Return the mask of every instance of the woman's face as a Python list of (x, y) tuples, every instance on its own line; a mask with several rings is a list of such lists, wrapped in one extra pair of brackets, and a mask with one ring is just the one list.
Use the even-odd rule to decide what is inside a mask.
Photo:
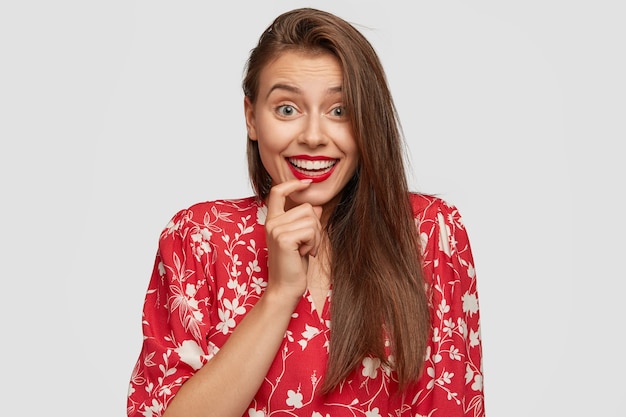
[(246, 97), (244, 106), (249, 139), (257, 141), (262, 163), (272, 179), (272, 185), (295, 179), (308, 179), (313, 181), (307, 189), (289, 195), (288, 207), (306, 202), (319, 206), (329, 206), (336, 202), (339, 194), (355, 172), (358, 164), (358, 150), (344, 106), (342, 92), (342, 71), (338, 59), (329, 53), (316, 54), (288, 51), (269, 63), (260, 73), (259, 87), (254, 104)]

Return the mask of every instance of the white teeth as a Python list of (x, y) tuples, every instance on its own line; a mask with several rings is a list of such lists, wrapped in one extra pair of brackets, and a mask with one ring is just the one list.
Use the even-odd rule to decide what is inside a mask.
[(318, 170), (324, 170), (329, 168), (333, 166), (336, 162), (336, 160), (317, 160), (291, 159), (290, 157), (289, 162), (298, 168), (311, 171)]

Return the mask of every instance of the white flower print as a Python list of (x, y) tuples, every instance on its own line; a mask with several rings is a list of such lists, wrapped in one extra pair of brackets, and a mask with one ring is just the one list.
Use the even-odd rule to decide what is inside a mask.
[(195, 232), (197, 233), (192, 233), (191, 236), (192, 241), (196, 243), (201, 242), (209, 242), (211, 238), (212, 234), (213, 233), (206, 228), (200, 228)]
[(478, 312), (478, 301), (476, 295), (477, 294), (471, 294), (467, 292), (463, 295), (462, 300), (463, 305), (462, 307), (464, 312), (468, 313), (469, 311), (470, 317)]
[(211, 253), (210, 239), (212, 234), (208, 229), (204, 228), (198, 228), (195, 232), (190, 235), (191, 239), (194, 244), (195, 248), (195, 252), (197, 259), (206, 253)]
[(381, 417), (379, 410), (377, 407), (376, 407), (371, 410), (366, 412), (366, 417)]
[[(328, 354), (331, 326), (327, 310), (320, 317), (304, 299), (294, 311), (280, 348), (257, 394), (242, 414), (247, 417), (291, 416), (326, 417), (345, 415), (365, 417), (435, 417), (458, 416), (484, 417), (483, 405), (479, 315), (473, 262), (468, 242), (456, 211), (435, 197), (411, 195), (413, 205), (431, 317), (431, 326), (424, 366), (424, 377), (414, 386), (408, 386), (406, 396), (390, 396), (398, 380), (393, 365), (382, 364), (386, 360), (370, 357), (362, 360), (358, 367), (341, 385), (330, 401), (325, 401), (315, 392), (323, 381), (324, 355)], [(268, 285), (267, 244), (265, 237), (266, 206), (253, 197), (240, 200), (222, 200), (200, 203), (177, 214), (160, 237), (156, 263), (147, 293), (142, 321), (144, 332), (144, 345), (128, 391), (128, 415), (134, 417), (159, 417), (187, 378), (211, 360), (241, 319), (262, 296)], [(392, 354), (393, 348), (386, 342), (387, 353)], [(332, 306), (330, 291), (327, 301)]]
[(236, 298), (231, 301), (227, 300), (229, 299), (224, 299), (224, 306), (228, 309), (232, 311), (233, 311), (234, 315), (233, 316), (245, 314), (246, 310), (244, 307), (239, 305), (239, 300)]
[(378, 370), (381, 364), (381, 360), (378, 358), (365, 357), (362, 362), (363, 367), (362, 371), (362, 375), (369, 378), (374, 379), (378, 376)]
[(208, 242), (210, 241), (212, 234), (213, 233), (206, 228), (202, 228), (200, 232), (200, 233), (202, 236), (203, 240), (207, 241)]
[(185, 288), (185, 293), (187, 301), (187, 304), (190, 309), (193, 316), (197, 321), (202, 321), (204, 316), (199, 309), (199, 305), (198, 301), (194, 298), (197, 293), (197, 290), (195, 286), (191, 284), (187, 284)]
[(236, 278), (230, 278), (227, 283), (227, 288), (232, 289), (234, 289), (238, 287), (238, 282)]
[(247, 267), (246, 268), (246, 272), (248, 275), (252, 275), (253, 273), (257, 273), (261, 271), (261, 269), (260, 267), (257, 259), (253, 259), (253, 260), (249, 262)]
[[(185, 294), (187, 297), (190, 303), (192, 302), (193, 298), (196, 294), (197, 292), (196, 287), (192, 284), (188, 283), (185, 288)], [(197, 301), (196, 303), (195, 302), (197, 308)]]
[(181, 361), (191, 366), (195, 370), (199, 370), (202, 366), (202, 362), (201, 357), (203, 357), (203, 353), (202, 350), (196, 341), (192, 340), (185, 340), (180, 346), (175, 349), (175, 352), (179, 355)]
[(286, 400), (286, 404), (293, 407), (297, 409), (301, 408), (303, 405), (303, 395), (299, 392), (295, 392), (292, 390), (288, 390), (287, 393), (288, 398)]
[(240, 283), (235, 279), (229, 279), (229, 280), (227, 284), (227, 288), (235, 290), (237, 296), (244, 296), (248, 293), (247, 288), (247, 284), (245, 283)]
[(302, 348), (304, 350), (308, 344), (309, 339), (310, 340), (317, 335), (320, 334), (320, 329), (317, 328), (306, 323), (305, 327), (305, 331), (301, 333), (304, 338), (304, 339), (299, 340), (298, 342)]
[(155, 398), (154, 400), (153, 398), (151, 406), (146, 406), (144, 412), (143, 410), (142, 415), (145, 417), (154, 417), (161, 416), (163, 411), (164, 411), (164, 407), (162, 403), (158, 402)]
[(253, 281), (251, 285), (252, 290), (258, 295), (263, 291), (263, 289), (267, 287), (267, 282), (262, 278), (253, 277), (252, 279)]
[(222, 332), (224, 335), (228, 334), (230, 328), (234, 328), (236, 324), (234, 318), (230, 317), (231, 311), (227, 309), (218, 308), (218, 314), (220, 321), (217, 323), (216, 328), (217, 330)]

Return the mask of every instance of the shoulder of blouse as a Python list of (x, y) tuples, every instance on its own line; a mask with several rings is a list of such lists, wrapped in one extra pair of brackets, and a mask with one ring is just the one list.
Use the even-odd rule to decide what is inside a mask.
[(453, 205), (441, 198), (434, 195), (411, 192), (409, 197), (413, 211), (414, 218), (419, 221), (430, 220), (434, 219), (438, 214), (442, 214), (446, 217), (449, 215), (458, 216), (458, 209)]
[(264, 224), (264, 204), (255, 197), (252, 196), (239, 199), (220, 199), (198, 202), (176, 212), (172, 217), (161, 233), (161, 238), (169, 236), (173, 234), (184, 234), (190, 228), (206, 226), (210, 229), (221, 226), (227, 223), (231, 223), (239, 217), (244, 216), (251, 215), (254, 222)]

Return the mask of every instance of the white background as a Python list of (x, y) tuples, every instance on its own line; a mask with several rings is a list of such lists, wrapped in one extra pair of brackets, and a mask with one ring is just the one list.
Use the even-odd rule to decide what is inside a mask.
[(399, 110), (409, 148), (412, 189), (437, 194), (460, 208), (470, 235), (479, 279), (487, 414), (492, 417), (543, 416), (624, 416), (624, 270), (618, 268), (624, 253), (624, 174), (621, 146), (626, 138), (625, 13), (620, 1), (344, 1), (292, 2), (35, 1), (3, 2), (0, 8), (0, 175), (1, 186), (0, 267), (0, 411), (1, 415), (124, 416), (128, 380), (141, 345), (141, 309), (160, 231), (176, 211), (200, 200), (250, 195), (245, 164), (245, 136), (240, 85), (245, 58), (263, 30), (277, 14), (308, 4), (331, 11), (358, 25), (380, 54)]

